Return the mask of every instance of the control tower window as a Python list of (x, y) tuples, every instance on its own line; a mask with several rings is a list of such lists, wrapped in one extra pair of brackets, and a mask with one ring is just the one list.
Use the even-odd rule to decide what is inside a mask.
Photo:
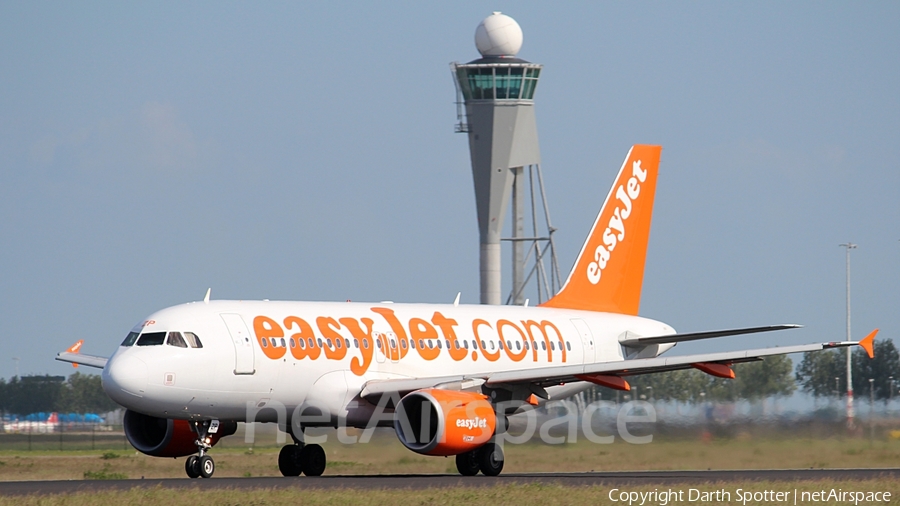
[(496, 96), (497, 99), (518, 99), (521, 91), (524, 68), (495, 68)]
[(540, 73), (540, 68), (531, 68), (526, 70), (525, 75), (525, 79), (521, 98), (530, 100), (533, 99), (535, 90)]
[(167, 345), (182, 348), (186, 348), (188, 347), (185, 341), (182, 337), (181, 333), (177, 332), (169, 332), (166, 343)]
[(121, 344), (121, 346), (129, 347), (133, 345), (138, 338), (139, 337), (139, 333), (135, 332), (130, 332), (125, 339)]
[(470, 70), (469, 77), (469, 85), (472, 90), (472, 95), (473, 99), (494, 99), (494, 83), (493, 68), (479, 68)]
[(166, 336), (166, 332), (154, 332), (150, 333), (145, 333), (140, 336), (137, 342), (137, 346), (153, 346), (162, 345), (165, 340)]
[(202, 348), (203, 346), (199, 338), (195, 333), (191, 332), (184, 332), (183, 335), (184, 338), (191, 348)]

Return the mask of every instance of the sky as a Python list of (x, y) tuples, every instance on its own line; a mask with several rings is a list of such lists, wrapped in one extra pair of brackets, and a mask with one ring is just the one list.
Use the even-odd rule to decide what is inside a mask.
[[(516, 18), (525, 35), (519, 57), (545, 66), (534, 98), (545, 183), (563, 277), (567, 274), (631, 144), (662, 144), (663, 150), (640, 312), (685, 332), (780, 323), (803, 323), (801, 330), (682, 344), (670, 354), (843, 340), (846, 335), (845, 242), (859, 244), (852, 252), (852, 330), (857, 340), (876, 327), (889, 340), (900, 334), (897, 288), (900, 280), (900, 91), (900, 4), (893, 2), (586, 2), (563, 5), (549, 2), (28, 2), (0, 1), (0, 376), (72, 373), (54, 354), (84, 338), (83, 353), (109, 356), (134, 324), (163, 307), (201, 299), (210, 287), (214, 299), (253, 299), (428, 302), (478, 303), (478, 237), (467, 138), (455, 132), (455, 91), (448, 63), (475, 60), (474, 29), (494, 10)], [(508, 253), (504, 253), (504, 285), (509, 289)]]

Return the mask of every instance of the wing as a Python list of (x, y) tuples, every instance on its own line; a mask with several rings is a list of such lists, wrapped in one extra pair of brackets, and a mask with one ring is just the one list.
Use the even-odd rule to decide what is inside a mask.
[(80, 340), (64, 352), (58, 353), (56, 360), (64, 362), (72, 363), (74, 367), (81, 365), (103, 369), (107, 362), (108, 358), (78, 353), (84, 341)]
[(791, 324), (783, 324), (757, 327), (699, 332), (693, 333), (675, 334), (653, 337), (645, 337), (635, 336), (628, 332), (619, 339), (619, 343), (624, 346), (633, 347), (642, 347), (655, 344), (674, 343), (705, 339), (722, 337), (789, 329), (801, 328), (801, 325)]
[(860, 345), (872, 356), (872, 345), (877, 329), (861, 341), (828, 342), (794, 346), (679, 356), (633, 359), (601, 363), (537, 368), (488, 373), (481, 375), (469, 375), (381, 380), (371, 380), (365, 384), (360, 396), (367, 399), (373, 399), (388, 393), (398, 393), (402, 395), (423, 388), (444, 387), (463, 390), (467, 386), (475, 387), (483, 384), (489, 387), (526, 386), (533, 392), (540, 392), (542, 388), (571, 382), (588, 381), (609, 386), (618, 382), (603, 379), (619, 380), (627, 388), (627, 383), (618, 379), (629, 376), (695, 368), (714, 375), (726, 377), (732, 364), (762, 360), (768, 356), (817, 351)]

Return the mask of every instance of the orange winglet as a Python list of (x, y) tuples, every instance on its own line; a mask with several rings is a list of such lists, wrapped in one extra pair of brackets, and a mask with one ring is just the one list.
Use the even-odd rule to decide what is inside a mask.
[[(70, 353), (79, 353), (80, 348), (83, 344), (84, 340), (79, 340), (73, 345), (69, 348), (66, 351)], [(72, 364), (73, 368), (77, 368), (79, 364), (73, 363)]]
[(695, 363), (690, 365), (703, 372), (713, 376), (728, 379), (735, 379), (735, 374), (730, 364), (708, 363)]
[(576, 378), (602, 386), (618, 390), (626, 391), (630, 391), (630, 385), (624, 378), (612, 375), (591, 374), (587, 375), (576, 375)]
[(869, 358), (872, 359), (874, 358), (874, 341), (875, 337), (879, 331), (879, 329), (875, 329), (863, 339), (858, 343), (866, 352)]
[(539, 400), (535, 394), (531, 394), (526, 400), (527, 403), (533, 406), (538, 406), (539, 404)]

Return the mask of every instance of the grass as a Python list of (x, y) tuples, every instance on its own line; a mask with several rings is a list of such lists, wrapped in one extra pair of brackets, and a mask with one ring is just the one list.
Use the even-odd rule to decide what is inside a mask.
[[(571, 472), (659, 470), (797, 468), (857, 468), (896, 467), (900, 461), (900, 440), (886, 437), (874, 440), (850, 437), (812, 437), (801, 432), (763, 437), (745, 435), (738, 438), (656, 438), (651, 444), (637, 445), (617, 441), (612, 444), (593, 444), (582, 439), (573, 444), (550, 445), (535, 441), (519, 445), (506, 445), (506, 461), (504, 473), (525, 472)], [(177, 459), (149, 457), (133, 450), (75, 451), (42, 451), (0, 450), (0, 481), (73, 479), (184, 478), (184, 458)], [(434, 474), (455, 473), (455, 460), (451, 458), (421, 456), (404, 449), (392, 432), (384, 431), (365, 444), (344, 445), (331, 438), (323, 445), (329, 462), (325, 475)], [(278, 446), (274, 445), (274, 432), (270, 441), (259, 439), (251, 449), (238, 434), (227, 444), (215, 447), (211, 452), (217, 463), (216, 477), (280, 476), (277, 466)]]
[(101, 470), (94, 471), (90, 470), (84, 471), (83, 476), (85, 480), (120, 480), (129, 478), (125, 474), (112, 471), (110, 464), (105, 464)]
[[(888, 480), (871, 480), (867, 481), (811, 482), (773, 482), (709, 483), (663, 487), (653, 485), (618, 487), (618, 492), (604, 486), (568, 487), (562, 485), (525, 483), (477, 488), (459, 487), (433, 488), (413, 491), (402, 489), (359, 490), (349, 489), (326, 490), (302, 487), (287, 489), (224, 490), (172, 489), (159, 488), (143, 489), (136, 488), (126, 491), (78, 492), (67, 495), (34, 495), (22, 497), (0, 497), (0, 506), (62, 505), (73, 506), (100, 504), (121, 504), (150, 505), (163, 504), (193, 506), (197, 504), (257, 505), (292, 506), (297, 504), (320, 505), (364, 504), (370, 506), (405, 504), (489, 504), (494, 506), (532, 504), (565, 505), (598, 504), (623, 505), (629, 502), (612, 502), (609, 495), (624, 492), (650, 493), (661, 490), (681, 491), (683, 500), (669, 504), (689, 503), (690, 489), (708, 493), (711, 500), (692, 501), (696, 504), (793, 504), (793, 496), (786, 502), (747, 499), (746, 492), (786, 491), (799, 494), (835, 490), (855, 492), (891, 492), (891, 501), (900, 496), (900, 483)], [(798, 500), (797, 504), (853, 504), (853, 501), (804, 501)], [(663, 502), (658, 500), (643, 503), (657, 505)], [(861, 505), (871, 501), (859, 501)], [(634, 504), (640, 504), (640, 498)]]

